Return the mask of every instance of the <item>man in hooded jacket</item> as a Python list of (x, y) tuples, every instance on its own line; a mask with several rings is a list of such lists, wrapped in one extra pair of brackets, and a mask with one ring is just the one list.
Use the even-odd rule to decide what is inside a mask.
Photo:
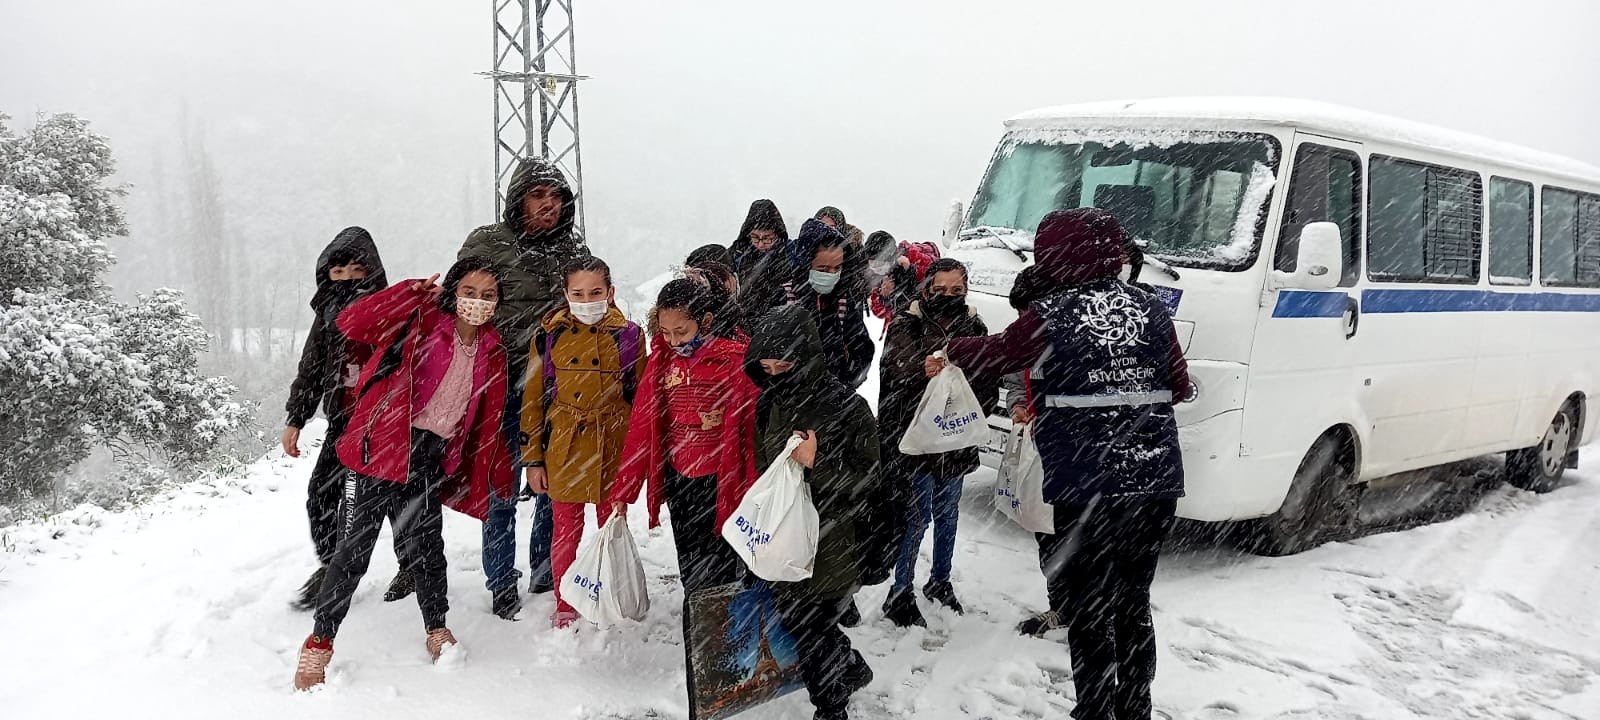
[(873, 672), (838, 626), (848, 600), (862, 584), (863, 548), (886, 545), (875, 536), (886, 531), (862, 512), (863, 507), (881, 497), (877, 467), (879, 456), (874, 417), (866, 400), (836, 379), (826, 368), (822, 343), (806, 311), (791, 305), (772, 312), (756, 324), (754, 336), (745, 355), (745, 372), (760, 389), (756, 411), (756, 456), (758, 467), (765, 468), (779, 460), (791, 436), (807, 436), (794, 458), (807, 468), (805, 474), (818, 515), (820, 531), (812, 578), (796, 583), (773, 583), (775, 606), (787, 630), (796, 639), (799, 662), (818, 720), (843, 720), (849, 696), (869, 683)]
[(1127, 258), (1125, 231), (1113, 215), (1097, 208), (1050, 212), (1041, 222), (1035, 235), (1036, 261), (1033, 285), (1041, 290), (1002, 335), (950, 341), (947, 359), (974, 377), (994, 377), (1036, 367), (1032, 380), (1035, 440), (1043, 462), (1045, 500), (1054, 506), (1055, 533), (1037, 536), (1051, 608), (1017, 626), (1023, 634), (1036, 635), (1066, 626), (1077, 700), (1071, 716), (1079, 720), (1150, 718), (1156, 651), (1149, 596), (1161, 545), (1173, 522), (1176, 501), (1184, 492), (1183, 468), (1173, 407), (1192, 392), (1186, 365), (1167, 306), (1153, 294), (1118, 279)]
[[(346, 474), (333, 449), (338, 438), (343, 434), (356, 403), (355, 380), (371, 352), (371, 347), (348, 340), (335, 324), (339, 313), (358, 298), (387, 287), (387, 277), (376, 245), (368, 230), (350, 226), (339, 232), (320, 254), (315, 265), (315, 291), (309, 303), (316, 314), (302, 349), (302, 356), (286, 402), (286, 417), (283, 446), (287, 455), (299, 457), (298, 435), (320, 406), (329, 422), (308, 485), (307, 512), (319, 567), (302, 587), (295, 607), (306, 611), (314, 607), (326, 570), (337, 545)], [(384, 600), (393, 601), (409, 595), (413, 587), (408, 574), (402, 569), (392, 582)], [(397, 537), (396, 550), (398, 556), (400, 545)]]
[[(511, 379), (504, 424), (513, 457), (520, 457), (517, 448), (530, 440), (521, 434), (518, 415), (529, 362), (531, 342), (545, 314), (565, 304), (563, 268), (568, 261), (591, 254), (575, 227), (575, 195), (558, 167), (540, 158), (522, 158), (507, 185), (502, 222), (477, 228), (467, 238), (457, 257), (484, 256), (495, 262), (501, 273), (501, 294), (493, 322), (504, 339)], [(488, 515), (483, 524), (483, 565), (496, 616), (512, 620), (520, 609), (517, 584), (520, 573), (516, 569), (515, 515), (517, 499), (492, 496)], [(536, 594), (553, 590), (550, 563), (552, 520), (548, 496), (537, 495), (530, 543), (531, 591)]]

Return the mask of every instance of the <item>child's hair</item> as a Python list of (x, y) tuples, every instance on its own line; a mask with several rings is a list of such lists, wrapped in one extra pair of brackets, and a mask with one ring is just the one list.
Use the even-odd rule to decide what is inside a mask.
[(570, 280), (573, 275), (580, 272), (592, 272), (601, 274), (604, 278), (607, 288), (612, 286), (611, 270), (606, 262), (595, 256), (589, 255), (576, 258), (566, 263), (563, 269), (563, 279), (564, 283)]
[(502, 275), (497, 265), (487, 257), (479, 256), (468, 256), (457, 261), (447, 272), (442, 283), (443, 289), (438, 298), (439, 307), (441, 311), (452, 315), (456, 314), (456, 293), (463, 278), (469, 273), (479, 271), (488, 273), (496, 281), (497, 291), (503, 280)]
[(730, 267), (720, 262), (706, 260), (689, 262), (685, 267), (685, 275), (692, 279), (697, 275), (705, 279), (708, 284), (724, 287), (736, 278)]
[(713, 314), (713, 322), (708, 326), (702, 326), (700, 330), (706, 334), (727, 337), (731, 331), (731, 297), (721, 286), (707, 286), (691, 278), (679, 278), (668, 282), (659, 293), (655, 307), (656, 312), (663, 310), (676, 310), (686, 313), (699, 324), (707, 313)]
[(930, 264), (926, 270), (923, 283), (924, 287), (930, 285), (935, 275), (941, 273), (955, 271), (960, 272), (963, 283), (967, 283), (969, 279), (967, 266), (959, 260), (952, 258), (941, 258)]
[(689, 254), (685, 262), (685, 266), (693, 267), (705, 262), (714, 262), (729, 267), (734, 266), (733, 256), (727, 247), (719, 244), (708, 244), (695, 249)]
[(884, 254), (886, 250), (897, 244), (895, 239), (888, 231), (878, 230), (868, 236), (864, 244), (864, 250), (869, 258), (875, 259)]
[(329, 269), (353, 264), (359, 264), (365, 266), (365, 261), (361, 253), (354, 248), (346, 247), (342, 247), (335, 250), (330, 254), (327, 266)]

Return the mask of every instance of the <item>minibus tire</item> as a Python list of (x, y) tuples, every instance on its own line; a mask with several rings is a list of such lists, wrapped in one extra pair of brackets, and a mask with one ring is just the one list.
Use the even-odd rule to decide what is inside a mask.
[(1538, 493), (1548, 493), (1557, 488), (1563, 478), (1569, 456), (1576, 442), (1578, 432), (1577, 413), (1574, 405), (1570, 401), (1557, 412), (1538, 446), (1509, 452), (1506, 456), (1506, 479), (1508, 483), (1518, 488)]
[(1343, 439), (1332, 431), (1320, 437), (1308, 452), (1298, 467), (1290, 488), (1278, 511), (1260, 521), (1254, 550), (1259, 554), (1270, 556), (1292, 555), (1320, 545), (1329, 510), (1333, 506), (1337, 495), (1344, 488), (1353, 469)]

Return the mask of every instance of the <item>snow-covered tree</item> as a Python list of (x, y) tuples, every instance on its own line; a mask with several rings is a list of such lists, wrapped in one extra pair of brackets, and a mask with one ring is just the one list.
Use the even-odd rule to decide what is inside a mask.
[(244, 420), (246, 410), (231, 400), (235, 390), (226, 380), (204, 377), (198, 370), (198, 356), (206, 350), (207, 333), (175, 290), (157, 290), (131, 305), (115, 302), (102, 278), (115, 259), (105, 241), (127, 233), (118, 199), (126, 191), (106, 182), (115, 170), (109, 144), (81, 119), (67, 113), (44, 117), (26, 134), (17, 136), (0, 113), (0, 501), (16, 501), (48, 493), (59, 478), (100, 443), (123, 451), (135, 446), (155, 450), (178, 464), (199, 461)]

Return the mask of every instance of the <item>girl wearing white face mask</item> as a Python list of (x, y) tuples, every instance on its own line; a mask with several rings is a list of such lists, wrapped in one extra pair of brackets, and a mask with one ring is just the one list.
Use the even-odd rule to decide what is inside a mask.
[(530, 371), (521, 409), (522, 449), (520, 463), (531, 491), (550, 495), (553, 521), (551, 560), (557, 604), (551, 620), (555, 627), (567, 627), (579, 617), (564, 599), (560, 579), (572, 565), (584, 531), (586, 505), (594, 505), (601, 526), (610, 518), (609, 494), (619, 465), (642, 360), (642, 331), (614, 305), (615, 292), (607, 263), (593, 256), (574, 260), (564, 269), (566, 305), (546, 315), (530, 346)]
[(864, 321), (866, 311), (864, 286), (867, 263), (861, 252), (836, 230), (817, 220), (807, 220), (790, 248), (793, 260), (791, 281), (785, 286), (789, 302), (805, 307), (811, 314), (822, 341), (829, 371), (849, 388), (858, 388), (868, 376), (875, 350)]
[(301, 648), (295, 676), (295, 686), (303, 690), (322, 683), (333, 652), (333, 640), (350, 607), (352, 595), (367, 567), (385, 517), (394, 517), (394, 532), (405, 551), (397, 553), (414, 579), (430, 655), (436, 660), (457, 641), (444, 622), (448, 608), (441, 506), (483, 520), (491, 495), (512, 498), (512, 459), (500, 425), (507, 389), (507, 357), (491, 323), (500, 294), (500, 278), (493, 262), (480, 256), (458, 260), (438, 285), (439, 276), (404, 282), (361, 298), (338, 315), (337, 327), (350, 340), (375, 348), (356, 382), (358, 398), (347, 429), (336, 444), (337, 457), (347, 471), (341, 533), (316, 603), (314, 631)]

